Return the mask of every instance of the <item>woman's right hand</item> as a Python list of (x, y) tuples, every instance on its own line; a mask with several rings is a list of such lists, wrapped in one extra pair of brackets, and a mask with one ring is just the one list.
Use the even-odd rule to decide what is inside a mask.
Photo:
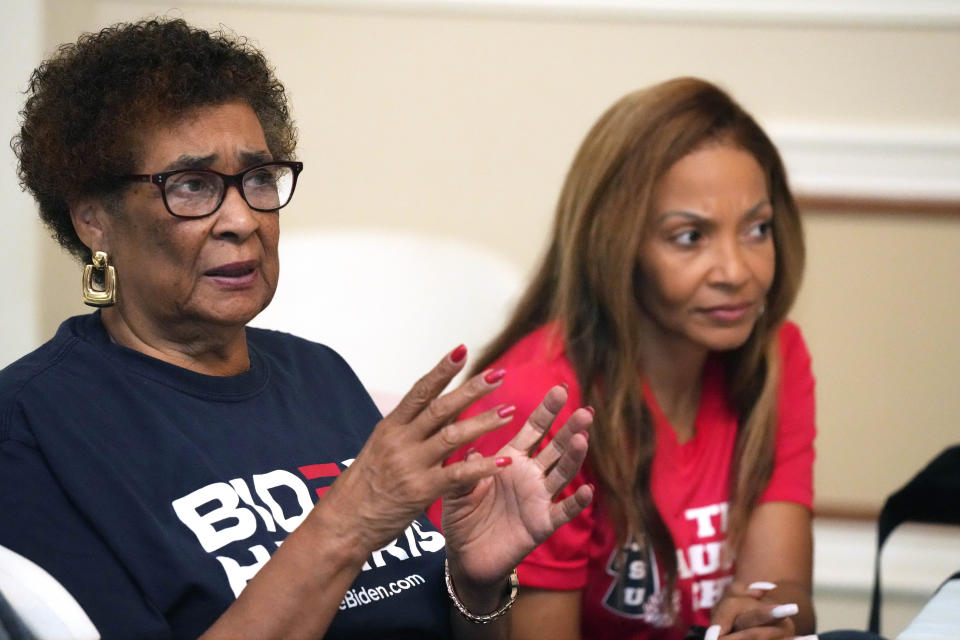
[(798, 613), (798, 606), (792, 603), (784, 604), (766, 599), (768, 592), (777, 587), (773, 583), (757, 582), (746, 585), (735, 580), (728, 585), (721, 600), (716, 604), (711, 616), (711, 625), (707, 630), (703, 640), (716, 640), (727, 637), (738, 640), (778, 640), (796, 638), (796, 631), (792, 616)]
[(489, 371), (476, 375), (452, 392), (439, 395), (466, 363), (466, 349), (461, 345), (446, 356), (411, 388), (395, 409), (379, 422), (354, 461), (324, 496), (324, 500), (343, 506), (338, 511), (347, 519), (359, 540), (358, 553), (367, 553), (383, 547), (398, 536), (406, 526), (450, 487), (469, 485), (497, 472), (497, 459), (479, 457), (447, 466), (442, 462), (457, 449), (485, 433), (511, 422), (511, 415), (499, 416), (498, 407), (460, 422), (452, 422), (465, 408), (497, 387), (504, 375), (504, 371)]

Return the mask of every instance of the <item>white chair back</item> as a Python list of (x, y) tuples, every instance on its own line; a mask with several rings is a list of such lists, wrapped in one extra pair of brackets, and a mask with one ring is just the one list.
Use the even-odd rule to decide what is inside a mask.
[[(0, 544), (0, 591), (20, 621), (37, 640), (99, 640), (100, 634), (84, 611), (69, 592), (45, 570), (30, 560)], [(0, 637), (6, 637), (1, 628)]]
[(252, 322), (253, 326), (283, 330), (337, 349), (357, 373), (383, 412), (389, 411), (417, 379), (429, 370), (445, 353), (463, 342), (474, 356), (500, 331), (520, 294), (524, 280), (516, 268), (501, 257), (479, 247), (454, 239), (399, 233), (330, 230), (283, 235), (280, 244), (281, 278), (273, 303)]

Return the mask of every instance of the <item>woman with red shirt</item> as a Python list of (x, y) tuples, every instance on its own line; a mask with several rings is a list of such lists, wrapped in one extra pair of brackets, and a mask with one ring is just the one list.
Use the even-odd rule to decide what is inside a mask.
[[(611, 107), (592, 128), (575, 157), (559, 199), (553, 237), (543, 263), (509, 323), (481, 358), (477, 369), (506, 370), (503, 385), (473, 406), (468, 416), (498, 405), (516, 406), (516, 416), (528, 415), (548, 388), (560, 381), (568, 385), (573, 407), (590, 404), (596, 411), (587, 463), (562, 496), (585, 483), (596, 487), (598, 499), (526, 558), (520, 567), (521, 594), (511, 621), (515, 638), (680, 639), (697, 625), (706, 639), (755, 640), (793, 637), (813, 633), (811, 504), (814, 427), (814, 386), (809, 356), (798, 328), (785, 319), (800, 286), (805, 254), (800, 217), (777, 149), (751, 116), (719, 88), (702, 80), (681, 78), (627, 95)], [(497, 452), (522, 425), (518, 422), (486, 435), (451, 459)]]

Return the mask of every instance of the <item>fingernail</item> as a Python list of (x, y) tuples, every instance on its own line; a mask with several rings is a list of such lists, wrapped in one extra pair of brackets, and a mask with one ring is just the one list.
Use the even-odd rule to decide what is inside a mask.
[(495, 459), (495, 465), (498, 467), (504, 467), (509, 466), (512, 462), (512, 457), (499, 457)]
[(794, 637), (793, 640), (819, 640), (817, 635), (815, 634), (811, 634), (813, 635), (800, 636)]
[(467, 351), (465, 345), (461, 344), (452, 351), (450, 355), (450, 358), (453, 363), (458, 363), (462, 361), (466, 355)]
[(565, 381), (561, 381), (559, 384), (566, 390), (569, 390), (569, 386), (568, 385)]
[(704, 640), (718, 640), (721, 628), (720, 625), (711, 625), (706, 631), (703, 637)]
[(595, 411), (593, 407), (589, 406), (586, 406), (583, 408), (589, 412), (591, 416), (595, 416)]
[(778, 587), (774, 583), (763, 581), (758, 581), (750, 584), (747, 588), (749, 589), (768, 590), (772, 590)]
[(484, 381), (489, 384), (493, 384), (499, 381), (503, 378), (506, 373), (504, 369), (490, 370), (484, 377)]
[(497, 411), (497, 415), (502, 418), (506, 418), (514, 414), (517, 408), (513, 405), (509, 405), (501, 408)]
[(473, 454), (477, 453), (477, 449), (472, 446), (468, 448), (466, 452), (465, 459), (469, 458)]
[(794, 603), (789, 603), (776, 606), (771, 611), (771, 615), (773, 618), (780, 619), (798, 614), (799, 610), (798, 605)]

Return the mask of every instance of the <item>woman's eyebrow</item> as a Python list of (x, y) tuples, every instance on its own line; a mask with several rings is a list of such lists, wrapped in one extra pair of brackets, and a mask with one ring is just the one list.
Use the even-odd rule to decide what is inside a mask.
[[(162, 171), (169, 171), (181, 169), (202, 169), (209, 168), (219, 159), (219, 154), (214, 153), (202, 156), (187, 154), (183, 154), (168, 164)], [(251, 166), (271, 161), (272, 157), (269, 151), (243, 151), (238, 154), (241, 162), (244, 166)]]
[[(670, 218), (675, 217), (680, 217), (688, 220), (692, 222), (703, 223), (711, 223), (710, 218), (694, 212), (685, 210), (674, 210), (661, 213), (656, 220), (658, 224), (664, 222)], [(761, 213), (765, 207), (772, 206), (769, 200), (764, 198), (748, 209), (744, 212), (743, 216), (749, 218), (755, 217)]]
[(749, 218), (755, 217), (759, 215), (768, 205), (772, 210), (772, 203), (767, 199), (763, 199), (744, 213), (744, 217)]
[(267, 162), (269, 162), (273, 159), (272, 154), (268, 151), (242, 151), (239, 155), (241, 161), (244, 166), (250, 166)]
[(683, 210), (674, 210), (665, 212), (659, 215), (656, 220), (658, 224), (662, 223), (671, 218), (676, 217), (680, 217), (693, 222), (707, 222), (708, 218), (700, 214), (694, 212)]
[(182, 169), (188, 169), (209, 168), (217, 159), (217, 154), (210, 154), (203, 156), (199, 156), (184, 154), (174, 160), (164, 167), (163, 171), (168, 171)]

